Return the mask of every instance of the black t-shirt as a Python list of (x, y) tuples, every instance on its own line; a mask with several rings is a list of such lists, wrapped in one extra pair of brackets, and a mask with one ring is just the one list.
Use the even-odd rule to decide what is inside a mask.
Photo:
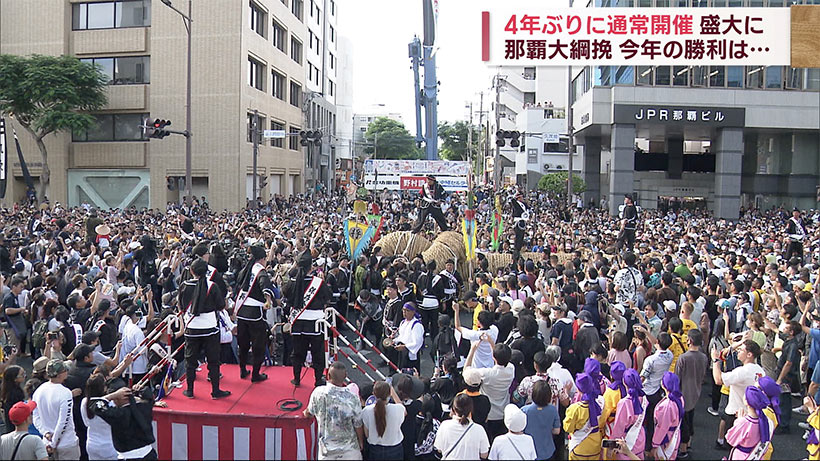
[(558, 345), (562, 348), (562, 353), (568, 351), (572, 346), (573, 337), (572, 336), (573, 331), (572, 322), (563, 320), (557, 320), (552, 327), (550, 338), (558, 338), (559, 342)]
[(498, 329), (498, 337), (496, 342), (499, 343), (505, 342), (510, 333), (515, 326), (516, 322), (516, 318), (512, 312), (507, 312), (500, 315), (496, 322), (496, 325)]
[(404, 455), (403, 454), (403, 459), (415, 459), (415, 444), (417, 437), (416, 415), (421, 411), (422, 405), (420, 400), (415, 399), (408, 403), (403, 403), (406, 410), (405, 419), (401, 426), (401, 431), (404, 437), (402, 443)]
[(193, 232), (194, 228), (194, 224), (192, 220), (187, 218), (186, 217), (180, 225), (180, 227), (186, 234), (190, 234)]
[(535, 375), (535, 372), (533, 360), (536, 353), (545, 351), (545, 347), (544, 342), (537, 338), (519, 338), (512, 343), (511, 348), (521, 351), (524, 357), (523, 363), (523, 367), (527, 376)]
[(472, 398), (473, 402), (472, 419), (474, 423), (479, 424), (486, 429), (486, 422), (491, 406), (489, 398), (483, 394), (475, 395), (468, 395)]

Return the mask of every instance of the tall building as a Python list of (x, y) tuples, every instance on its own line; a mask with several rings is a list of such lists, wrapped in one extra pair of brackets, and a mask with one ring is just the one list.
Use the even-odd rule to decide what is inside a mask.
[(320, 184), (327, 188), (333, 188), (334, 174), (334, 167), (336, 120), (337, 71), (338, 63), (336, 21), (337, 13), (336, 0), (305, 0), (306, 13), (305, 22), (307, 29), (306, 39), (308, 43), (305, 52), (305, 125), (309, 130), (317, 130), (323, 133), (321, 145), (309, 145), (306, 149), (305, 167), (307, 188), (312, 191)]
[[(185, 130), (187, 35), (181, 16), (160, 1), (143, 0), (97, 1), (93, 2), (20, 0), (0, 3), (0, 53), (70, 55), (97, 64), (109, 78), (107, 107), (95, 114), (99, 125), (85, 133), (50, 135), (46, 138), (51, 174), (49, 199), (74, 206), (86, 203), (104, 208), (143, 207), (161, 208), (181, 197), (185, 172), (185, 137), (176, 135), (147, 141), (139, 129), (142, 119), (171, 119), (172, 129)], [(254, 111), (259, 111), (259, 129), (277, 129), (292, 134), (286, 138), (263, 139), (259, 147), (258, 166), (262, 196), (304, 192), (306, 179), (305, 160), (298, 133), (305, 128), (305, 69), (311, 56), (306, 22), (312, 21), (303, 0), (193, 1), (192, 56), (192, 187), (194, 196), (205, 196), (213, 209), (240, 209), (252, 195), (253, 151), (249, 127)], [(39, 152), (26, 134), (19, 133), (28, 164), (36, 180), (41, 168)], [(19, 165), (14, 162), (7, 202), (21, 199), (25, 190)], [(173, 6), (187, 13), (188, 1), (173, 0)]]
[(365, 108), (363, 111), (354, 113), (352, 121), (353, 157), (362, 157), (364, 154), (364, 150), (366, 142), (365, 135), (371, 123), (375, 120), (382, 117), (386, 117), (403, 124), (404, 123), (402, 114), (398, 112), (391, 112), (389, 108), (384, 104), (375, 104)]
[(337, 109), (336, 144), (336, 158), (343, 159), (353, 159), (353, 122), (354, 118), (353, 109), (353, 85), (352, 43), (347, 37), (339, 36), (337, 46), (338, 53), (337, 68), (338, 81), (336, 102)]
[[(767, 209), (776, 206), (816, 208), (816, 187), (820, 180), (820, 112), (820, 70), (773, 66), (595, 66), (573, 68), (572, 93), (573, 121), (576, 142), (584, 152), (584, 176), (587, 186), (585, 201), (599, 203), (602, 196), (607, 196), (611, 213), (616, 213), (625, 193), (635, 194), (641, 206), (648, 209), (670, 206), (707, 207), (719, 218), (737, 219), (741, 206)], [(801, 0), (607, 0), (584, 0), (580, 7), (782, 7), (805, 2)]]

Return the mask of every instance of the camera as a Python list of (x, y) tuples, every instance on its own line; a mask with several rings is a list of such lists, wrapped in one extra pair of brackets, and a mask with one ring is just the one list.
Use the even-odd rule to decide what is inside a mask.
[(46, 339), (47, 337), (47, 341), (51, 341), (57, 339), (58, 339), (58, 332), (47, 332)]
[(12, 345), (5, 345), (7, 346), (3, 346), (3, 350), (4, 356), (9, 357), (7, 356), (13, 355), (16, 351), (16, 346)]

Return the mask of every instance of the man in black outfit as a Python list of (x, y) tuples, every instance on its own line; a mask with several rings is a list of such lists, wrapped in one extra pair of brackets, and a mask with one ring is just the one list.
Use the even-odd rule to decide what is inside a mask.
[(8, 248), (9, 243), (5, 235), (0, 234), (0, 273), (5, 277), (10, 276), (13, 272), (13, 265), (11, 259), (11, 254)]
[(440, 202), (445, 194), (443, 187), (436, 181), (436, 177), (430, 174), (427, 178), (427, 182), (422, 188), (420, 195), (420, 207), (417, 221), (411, 233), (418, 233), (425, 224), (428, 214), (432, 215), (442, 232), (449, 230), (447, 223), (440, 206)]
[[(157, 454), (152, 446), (155, 441), (153, 434), (152, 421), (152, 414), (154, 403), (152, 388), (149, 386), (133, 391), (129, 388), (123, 387), (103, 398), (93, 398), (88, 412), (100, 417), (111, 426), (111, 436), (114, 447), (119, 454), (129, 454), (128, 459), (157, 460)], [(139, 398), (134, 398), (136, 393)]]
[(623, 250), (624, 246), (626, 246), (627, 251), (633, 251), (634, 245), (636, 238), (636, 231), (639, 218), (637, 208), (634, 204), (633, 197), (629, 194), (625, 194), (624, 203), (619, 216), (621, 220), (620, 232), (617, 241), (617, 247), (619, 251)]
[(284, 289), (284, 295), (288, 302), (293, 348), (291, 359), (294, 377), (291, 383), (298, 387), (301, 382), (301, 370), (305, 362), (308, 350), (311, 352), (316, 387), (324, 385), (325, 358), (324, 339), (320, 322), (324, 321), (324, 311), (325, 307), (332, 296), (331, 290), (323, 279), (311, 272), (312, 266), (312, 256), (308, 248), (297, 258), (297, 267), (291, 270), (289, 280)]
[(808, 234), (805, 224), (798, 209), (794, 207), (792, 218), (789, 219), (787, 225), (787, 233), (789, 237), (789, 243), (786, 252), (785, 260), (789, 261), (792, 256), (797, 256), (800, 260), (802, 265), (804, 255), (803, 240)]
[(515, 237), (513, 255), (513, 261), (517, 263), (521, 249), (523, 247), (526, 224), (529, 218), (529, 211), (524, 199), (522, 192), (518, 191), (511, 203)]
[(204, 350), (208, 365), (208, 374), (212, 389), (211, 395), (213, 399), (217, 399), (229, 396), (231, 392), (219, 389), (220, 375), (220, 339), (217, 312), (225, 308), (225, 300), (219, 286), (215, 283), (208, 280), (208, 263), (200, 257), (191, 264), (190, 271), (194, 278), (184, 281), (179, 292), (179, 305), (187, 309), (184, 319), (186, 323), (185, 338), (186, 380), (187, 388), (182, 394), (189, 398), (194, 398), (194, 384), (198, 359)]
[(268, 327), (263, 311), (272, 308), (274, 294), (271, 281), (265, 269), (264, 262), (266, 255), (265, 249), (259, 246), (251, 246), (249, 251), (250, 255), (249, 262), (239, 273), (237, 279), (238, 294), (236, 299), (237, 339), (239, 350), (240, 376), (243, 380), (250, 374), (246, 368), (248, 360), (248, 352), (253, 344), (252, 382), (259, 382), (267, 379), (267, 374), (260, 373), (269, 334)]

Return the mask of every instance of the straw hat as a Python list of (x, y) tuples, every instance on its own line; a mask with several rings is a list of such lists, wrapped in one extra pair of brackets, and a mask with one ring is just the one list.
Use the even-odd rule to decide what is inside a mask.
[(95, 227), (95, 233), (98, 235), (109, 235), (111, 231), (109, 227), (105, 224), (101, 224)]

